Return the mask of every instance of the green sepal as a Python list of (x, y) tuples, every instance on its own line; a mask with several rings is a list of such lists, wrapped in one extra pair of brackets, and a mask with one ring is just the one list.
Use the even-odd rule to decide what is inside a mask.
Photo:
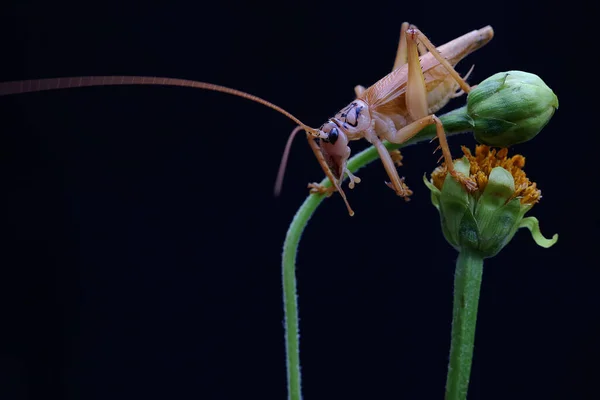
[(460, 224), (458, 235), (459, 244), (461, 249), (468, 248), (472, 250), (478, 251), (480, 247), (480, 237), (479, 230), (477, 222), (469, 209), (463, 215)]
[(538, 245), (544, 248), (548, 248), (552, 246), (557, 242), (558, 238), (558, 234), (554, 234), (551, 239), (546, 239), (542, 234), (539, 227), (539, 222), (537, 218), (533, 217), (529, 217), (522, 219), (519, 225), (519, 228), (525, 228), (529, 229), (534, 240)]
[(423, 179), (424, 182), (431, 192), (431, 200), (433, 205), (439, 210), (439, 200), (441, 193), (439, 189), (431, 182), (427, 179), (426, 174), (424, 174)]
[(440, 199), (441, 193), (439, 189), (431, 182), (426, 178), (425, 174), (422, 179), (431, 192), (431, 199), (432, 203), (439, 213), (440, 217), (440, 221), (442, 229), (442, 232), (446, 241), (450, 243), (458, 252), (460, 249), (457, 245), (457, 243), (453, 241), (453, 237), (448, 230), (446, 224), (444, 220), (444, 215), (440, 211)]
[(513, 199), (495, 211), (487, 220), (487, 224), (483, 225), (480, 220), (481, 244), (480, 251), (487, 257), (493, 257), (508, 244), (513, 237), (519, 225), (519, 216), (521, 207), (519, 199)]
[(494, 167), (489, 176), (487, 184), (477, 203), (475, 214), (476, 218), (480, 221), (483, 221), (488, 218), (490, 214), (494, 212), (499, 208), (505, 205), (508, 200), (513, 196), (515, 189), (514, 179), (509, 171), (501, 167)]
[[(439, 210), (442, 216), (442, 224), (445, 232), (446, 238), (455, 248), (461, 245), (458, 237), (460, 226), (464, 213), (470, 209), (469, 200), (469, 196), (460, 183), (458, 182), (448, 173), (446, 176), (439, 199)], [(467, 175), (469, 174), (470, 164), (468, 158), (464, 157), (454, 162), (454, 165), (457, 172)]]

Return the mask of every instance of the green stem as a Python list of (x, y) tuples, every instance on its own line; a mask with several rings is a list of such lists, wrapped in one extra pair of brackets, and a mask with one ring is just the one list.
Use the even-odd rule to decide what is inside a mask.
[[(320, 203), (324, 200), (325, 196), (313, 194), (308, 196), (296, 214), (288, 230), (283, 248), (282, 267), (283, 295), (285, 319), (285, 331), (287, 366), (288, 396), (289, 400), (298, 400), (302, 399), (301, 390), (301, 380), (299, 354), (298, 314), (297, 295), (295, 272), (295, 264), (298, 245), (306, 225)], [(448, 136), (466, 131), (471, 127), (466, 116), (466, 106), (447, 113), (440, 117)], [(378, 158), (378, 154), (375, 148), (371, 146), (350, 159), (348, 163), (348, 168), (351, 172), (355, 172)], [(421, 131), (412, 139), (400, 145), (385, 142), (385, 146), (390, 150), (396, 149), (427, 140), (431, 139), (436, 135), (434, 126), (429, 126)], [(326, 178), (320, 183), (325, 186), (330, 186), (331, 182)]]
[(462, 249), (456, 263), (454, 287), (454, 298), (450, 356), (446, 387), (446, 395), (445, 400), (466, 400), (472, 362), (478, 306), (483, 269), (483, 256), (474, 251), (467, 249)]
[(288, 230), (284, 244), (283, 251), (283, 266), (282, 270), (283, 290), (284, 311), (285, 317), (285, 332), (287, 367), (288, 397), (291, 400), (298, 400), (302, 399), (301, 390), (301, 379), (299, 353), (299, 338), (297, 294), (295, 272), (295, 263), (297, 248), (301, 235), (313, 212), (323, 199), (324, 196), (310, 195), (302, 205), (296, 214)]

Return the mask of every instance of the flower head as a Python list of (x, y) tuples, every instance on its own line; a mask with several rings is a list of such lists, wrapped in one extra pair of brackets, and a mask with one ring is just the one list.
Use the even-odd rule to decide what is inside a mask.
[[(538, 189), (536, 183), (529, 180), (523, 170), (525, 163), (525, 157), (518, 154), (508, 159), (508, 149), (504, 148), (496, 150), (484, 145), (478, 145), (474, 156), (469, 149), (462, 145), (462, 150), (470, 165), (469, 175), (478, 184), (478, 191), (473, 194), (477, 196), (484, 192), (489, 181), (490, 175), (495, 167), (501, 167), (510, 172), (514, 180), (515, 190), (513, 194), (513, 198), (519, 198), (521, 203), (532, 205), (540, 201), (542, 191)], [(435, 186), (441, 191), (447, 172), (446, 167), (438, 167), (432, 174), (432, 180)]]
[(537, 244), (543, 247), (551, 247), (557, 240), (557, 234), (550, 240), (544, 238), (539, 231), (539, 221), (533, 217), (522, 218), (541, 198), (541, 192), (535, 183), (530, 181), (523, 170), (525, 158), (519, 154), (508, 158), (508, 149), (494, 150), (484, 145), (478, 145), (474, 156), (469, 149), (463, 147), (464, 157), (455, 161), (455, 168), (460, 172), (471, 177), (478, 185), (477, 191), (469, 193), (448, 174), (445, 167), (439, 167), (432, 173), (431, 181), (424, 179), (432, 194), (432, 201), (440, 213), (444, 235), (448, 241), (458, 250), (466, 246), (481, 253), (485, 257), (493, 257), (509, 242), (520, 227), (527, 227), (531, 232)]

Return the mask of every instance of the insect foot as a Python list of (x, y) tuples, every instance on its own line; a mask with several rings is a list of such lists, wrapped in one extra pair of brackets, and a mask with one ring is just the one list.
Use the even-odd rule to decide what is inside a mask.
[(309, 188), (309, 193), (312, 194), (327, 195), (325, 196), (329, 197), (337, 190), (333, 187), (327, 187), (319, 183), (313, 182), (314, 183), (309, 183), (307, 187)]
[(352, 174), (350, 171), (346, 170), (346, 174), (348, 175), (350, 181), (348, 185), (350, 189), (354, 189), (355, 185), (361, 182), (361, 179), (358, 177)]
[(397, 150), (393, 150), (389, 151), (391, 157), (395, 165), (399, 167), (402, 166), (403, 166), (402, 159), (403, 161), (403, 157), (400, 151), (400, 150), (395, 149)]
[(471, 178), (455, 170), (451, 170), (451, 176), (458, 182), (470, 193), (477, 191), (478, 187), (477, 182), (476, 182)]
[(413, 191), (409, 189), (407, 185), (404, 183), (405, 179), (403, 176), (399, 181), (400, 181), (400, 190), (396, 190), (395, 186), (390, 182), (385, 182), (388, 187), (395, 191), (397, 195), (403, 198), (406, 202), (410, 201), (410, 197), (413, 193)]

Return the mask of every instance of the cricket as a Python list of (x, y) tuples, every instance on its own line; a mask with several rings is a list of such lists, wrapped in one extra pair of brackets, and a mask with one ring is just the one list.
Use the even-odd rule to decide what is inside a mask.
[(350, 215), (354, 213), (342, 188), (342, 183), (347, 176), (350, 190), (361, 180), (347, 169), (347, 162), (351, 153), (349, 141), (364, 139), (375, 147), (390, 181), (385, 183), (399, 196), (408, 200), (412, 192), (399, 175), (393, 157), (383, 144), (383, 140), (401, 145), (430, 125), (436, 125), (436, 135), (445, 165), (450, 175), (471, 192), (478, 187), (470, 178), (455, 171), (442, 122), (435, 114), (453, 98), (470, 92), (471, 87), (466, 81), (470, 72), (462, 78), (454, 68), (465, 57), (487, 44), (495, 35), (490, 25), (465, 34), (437, 48), (416, 26), (406, 22), (401, 25), (399, 43), (392, 71), (368, 88), (359, 85), (354, 88), (356, 98), (318, 128), (312, 128), (284, 109), (264, 99), (236, 89), (205, 82), (171, 78), (132, 76), (95, 76), (26, 80), (0, 83), (0, 95), (11, 95), (50, 90), (96, 86), (125, 85), (159, 85), (189, 87), (219, 92), (247, 99), (259, 103), (284, 115), (297, 124), (288, 139), (275, 185), (275, 195), (280, 193), (288, 154), (294, 137), (300, 131), (304, 131), (310, 146), (321, 168), (332, 183), (331, 188), (309, 183), (311, 193), (331, 194), (337, 191), (342, 198)]

